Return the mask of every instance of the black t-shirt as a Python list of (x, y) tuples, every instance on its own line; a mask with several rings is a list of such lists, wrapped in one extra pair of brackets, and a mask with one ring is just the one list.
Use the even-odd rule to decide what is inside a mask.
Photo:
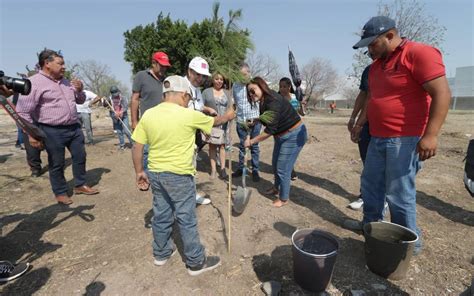
[(361, 76), (361, 82), (359, 88), (361, 90), (367, 92), (369, 89), (368, 83), (368, 79), (370, 67), (370, 65), (368, 65), (364, 70)]
[(262, 114), (266, 111), (271, 111), (275, 112), (275, 117), (272, 121), (268, 123), (262, 122), (263, 125), (266, 126), (264, 132), (268, 134), (275, 135), (286, 131), (289, 129), (301, 120), (300, 116), (297, 113), (288, 100), (284, 98), (276, 92), (272, 91), (271, 96), (268, 95), (264, 97), (263, 103), (260, 106), (260, 114)]

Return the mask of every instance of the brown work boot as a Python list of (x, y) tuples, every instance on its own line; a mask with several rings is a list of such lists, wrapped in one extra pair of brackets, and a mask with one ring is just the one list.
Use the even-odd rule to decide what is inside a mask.
[(56, 199), (58, 204), (69, 205), (73, 203), (72, 199), (65, 195), (59, 195), (55, 197)]
[(86, 185), (81, 185), (83, 186), (75, 187), (74, 189), (74, 193), (77, 194), (94, 195), (99, 193), (99, 191), (90, 187)]

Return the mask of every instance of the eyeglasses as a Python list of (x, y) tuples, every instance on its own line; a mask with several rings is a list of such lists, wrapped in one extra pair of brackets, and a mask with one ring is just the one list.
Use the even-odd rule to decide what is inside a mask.
[(249, 89), (249, 91), (248, 91), (250, 95), (255, 95), (256, 93), (254, 89)]

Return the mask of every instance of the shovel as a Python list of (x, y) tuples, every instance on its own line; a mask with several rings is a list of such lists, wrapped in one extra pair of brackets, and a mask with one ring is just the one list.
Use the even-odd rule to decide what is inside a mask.
[[(246, 188), (246, 183), (247, 169), (248, 171), (247, 164), (247, 157), (249, 152), (249, 148), (245, 148), (244, 160), (243, 164), (244, 164), (242, 172), (242, 186), (238, 186), (235, 195), (233, 199), (233, 212), (238, 215), (242, 214), (244, 211), (249, 201), (251, 193), (251, 190)], [(251, 138), (248, 134), (247, 139)]]

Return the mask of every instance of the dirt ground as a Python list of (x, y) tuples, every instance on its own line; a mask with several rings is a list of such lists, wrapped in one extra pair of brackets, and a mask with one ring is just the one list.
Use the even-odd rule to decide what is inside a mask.
[[(39, 178), (31, 177), (25, 159), (25, 152), (14, 147), (16, 127), (4, 111), (0, 111), (0, 224), (2, 233), (0, 248), (1, 260), (30, 262), (32, 266), (28, 273), (16, 280), (0, 286), (0, 294), (6, 295), (264, 295), (260, 288), (261, 281), (276, 280), (282, 284), (282, 295), (312, 295), (294, 282), (290, 237), (295, 229), (315, 228), (327, 231), (339, 238), (340, 246), (331, 285), (326, 289), (328, 295), (339, 295), (364, 291), (368, 295), (458, 295), (468, 289), (474, 274), (474, 198), (469, 196), (462, 183), (465, 151), (473, 130), (474, 113), (450, 113), (442, 130), (438, 155), (425, 163), (417, 178), (418, 221), (424, 237), (424, 249), (420, 255), (413, 258), (406, 278), (399, 281), (389, 281), (368, 271), (365, 266), (363, 235), (342, 228), (342, 223), (346, 218), (360, 219), (363, 213), (346, 208), (347, 204), (357, 198), (362, 167), (356, 145), (350, 142), (345, 126), (350, 110), (337, 110), (335, 115), (317, 111), (305, 119), (310, 137), (295, 166), (300, 178), (292, 183), (290, 204), (280, 209), (272, 208), (270, 199), (261, 193), (271, 185), (271, 157), (273, 141), (269, 139), (261, 145), (261, 183), (247, 182), (253, 191), (247, 210), (239, 217), (231, 217), (231, 253), (227, 252), (228, 237), (227, 186), (222, 180), (210, 180), (207, 148), (200, 154), (203, 160), (199, 163), (198, 188), (210, 194), (212, 205), (197, 207), (200, 235), (208, 254), (220, 254), (223, 264), (218, 269), (197, 277), (188, 276), (182, 258), (182, 246), (178, 235), (174, 236), (180, 253), (162, 267), (154, 267), (151, 249), (151, 192), (138, 192), (135, 186), (130, 150), (119, 151), (111, 122), (104, 110), (94, 109), (93, 123), (97, 145), (87, 147), (87, 183), (101, 190), (97, 196), (73, 196), (74, 204), (70, 207), (56, 205), (46, 172)], [(71, 195), (73, 185), (71, 168), (69, 160), (66, 173)], [(234, 168), (237, 153), (233, 150)], [(42, 160), (47, 164), (46, 152)]]

